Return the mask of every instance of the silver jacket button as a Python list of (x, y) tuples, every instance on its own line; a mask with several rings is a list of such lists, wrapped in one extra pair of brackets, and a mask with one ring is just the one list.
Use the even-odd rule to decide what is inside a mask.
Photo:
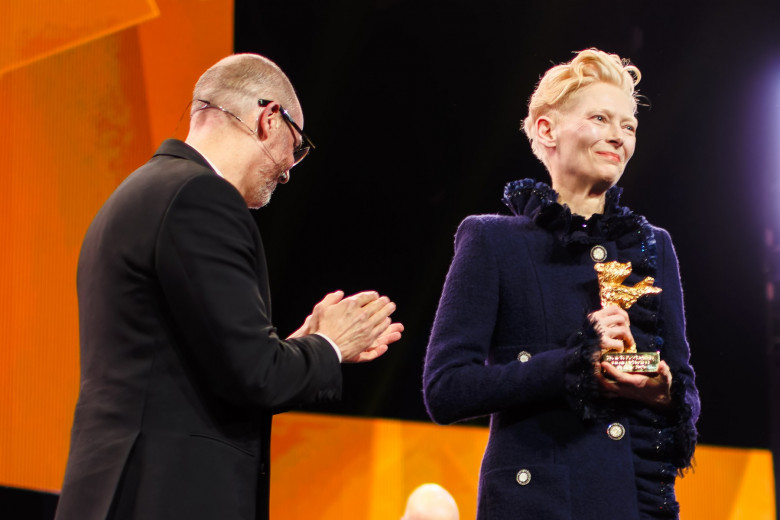
[(530, 483), (531, 479), (531, 475), (530, 471), (526, 469), (523, 469), (517, 472), (516, 479), (517, 483), (524, 486)]
[(517, 356), (517, 360), (522, 363), (524, 363), (530, 360), (532, 356), (529, 352), (525, 351), (521, 351)]
[(609, 425), (606, 432), (609, 437), (614, 440), (619, 440), (623, 438), (625, 434), (625, 427), (621, 424), (616, 422)]
[(590, 254), (592, 260), (597, 263), (604, 262), (607, 258), (607, 253), (606, 248), (601, 245), (597, 245), (592, 247)]

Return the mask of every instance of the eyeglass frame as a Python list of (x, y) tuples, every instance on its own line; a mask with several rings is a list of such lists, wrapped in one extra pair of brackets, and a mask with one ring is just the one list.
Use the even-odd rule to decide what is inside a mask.
[[(291, 167), (300, 163), (308, 154), (312, 150), (316, 148), (314, 144), (311, 140), (295, 122), (284, 107), (279, 104), (279, 112), (282, 117), (301, 137), (301, 143), (293, 151), (294, 162)], [(205, 104), (194, 111), (206, 110), (210, 108), (217, 109), (229, 115), (237, 120), (247, 128), (253, 135), (259, 139), (259, 123), (260, 113), (258, 115), (254, 131), (237, 115), (221, 106), (212, 104), (209, 100), (197, 99), (196, 101)], [(258, 107), (263, 108), (274, 101), (260, 98), (258, 101)]]

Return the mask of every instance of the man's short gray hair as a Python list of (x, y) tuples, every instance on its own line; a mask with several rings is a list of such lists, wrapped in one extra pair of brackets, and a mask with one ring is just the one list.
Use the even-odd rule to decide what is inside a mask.
[(198, 109), (198, 99), (207, 101), (211, 104), (221, 106), (246, 117), (258, 108), (257, 100), (261, 98), (275, 101), (294, 113), (300, 110), (298, 98), (290, 81), (281, 69), (269, 59), (256, 54), (245, 53), (232, 55), (221, 60), (206, 71), (199, 79), (193, 91), (193, 113)]

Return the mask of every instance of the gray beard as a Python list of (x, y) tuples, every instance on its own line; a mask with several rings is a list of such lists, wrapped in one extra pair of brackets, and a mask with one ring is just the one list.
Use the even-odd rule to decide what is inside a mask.
[(277, 176), (270, 179), (261, 184), (254, 194), (253, 200), (248, 202), (248, 206), (252, 209), (258, 209), (268, 204), (277, 185), (278, 174)]
[(250, 209), (258, 209), (268, 204), (277, 185), (280, 177), (284, 171), (278, 165), (274, 165), (258, 170), (256, 179), (258, 183), (255, 190), (251, 194), (251, 200), (247, 200), (247, 204)]

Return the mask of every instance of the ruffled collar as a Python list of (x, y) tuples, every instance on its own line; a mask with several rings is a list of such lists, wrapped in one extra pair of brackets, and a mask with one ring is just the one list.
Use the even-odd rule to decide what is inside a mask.
[(547, 184), (530, 179), (522, 179), (508, 183), (504, 188), (503, 201), (515, 215), (529, 217), (541, 228), (553, 233), (564, 247), (577, 250), (594, 245), (603, 241), (615, 241), (620, 249), (627, 249), (638, 245), (641, 253), (639, 268), (643, 271), (655, 271), (655, 241), (652, 228), (644, 217), (619, 204), (622, 188), (614, 186), (607, 191), (604, 214), (595, 214), (586, 220), (583, 216), (573, 214), (568, 206), (558, 202), (558, 194)]

